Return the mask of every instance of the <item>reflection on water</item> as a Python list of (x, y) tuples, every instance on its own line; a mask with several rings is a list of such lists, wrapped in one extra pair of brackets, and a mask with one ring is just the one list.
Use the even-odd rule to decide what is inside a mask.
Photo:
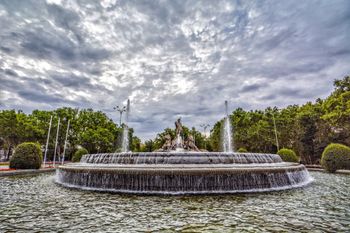
[(336, 232), (350, 232), (350, 176), (344, 175), (334, 175), (312, 172), (315, 181), (310, 186), (300, 189), (279, 192), (238, 195), (190, 196), (147, 196), (125, 195), (82, 191), (60, 187), (53, 182), (54, 175), (43, 175), (31, 177), (0, 178), (0, 232), (9, 231), (52, 231), (97, 232), (142, 232), (146, 231), (167, 232), (256, 232), (267, 231), (271, 232), (296, 231), (313, 232), (317, 231)]

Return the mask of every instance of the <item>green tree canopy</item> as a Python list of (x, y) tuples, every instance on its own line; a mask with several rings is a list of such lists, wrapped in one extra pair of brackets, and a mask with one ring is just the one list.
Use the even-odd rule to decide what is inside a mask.
[[(240, 108), (235, 109), (230, 116), (231, 123), (233, 127), (233, 140), (236, 148), (242, 147), (252, 152), (277, 153), (277, 143), (275, 137), (273, 118), (274, 116), (276, 122), (279, 147), (291, 148), (301, 156), (301, 161), (307, 163), (319, 163), (324, 148), (331, 142), (350, 145), (350, 77), (347, 76), (342, 79), (334, 81), (334, 90), (329, 97), (323, 99), (318, 99), (314, 102), (308, 102), (303, 105), (291, 105), (281, 109), (269, 107), (263, 110), (253, 110), (247, 111)], [(223, 120), (217, 121), (211, 131), (210, 143), (214, 151), (220, 151), (220, 145)]]
[[(58, 118), (60, 118), (60, 129), (58, 137), (58, 153), (63, 151), (63, 147), (68, 123), (70, 120), (70, 127), (68, 137), (68, 147), (67, 154), (70, 159), (77, 146), (82, 146), (88, 149), (90, 153), (105, 152), (113, 152), (117, 150), (121, 147), (123, 127), (118, 127), (106, 114), (100, 111), (95, 111), (91, 109), (75, 109), (66, 107), (51, 111), (35, 110), (30, 114), (26, 114), (21, 111), (9, 110), (4, 110), (0, 111), (0, 139), (2, 147), (6, 150), (9, 156), (16, 145), (22, 142), (32, 141), (45, 145), (51, 116), (53, 117), (50, 135), (48, 159), (52, 158), (57, 129)], [(133, 129), (130, 127), (129, 132), (130, 149), (135, 150), (140, 150), (140, 139), (133, 135)]]

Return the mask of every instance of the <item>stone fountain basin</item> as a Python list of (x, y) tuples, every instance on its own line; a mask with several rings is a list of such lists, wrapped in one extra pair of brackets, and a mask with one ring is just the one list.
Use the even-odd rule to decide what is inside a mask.
[(280, 162), (280, 163), (248, 164), (98, 164), (80, 163), (60, 166), (57, 170), (56, 175), (56, 182), (64, 186), (90, 190), (125, 193), (160, 194), (194, 194), (227, 193), (261, 192), (294, 188), (306, 185), (313, 180), (303, 164)]

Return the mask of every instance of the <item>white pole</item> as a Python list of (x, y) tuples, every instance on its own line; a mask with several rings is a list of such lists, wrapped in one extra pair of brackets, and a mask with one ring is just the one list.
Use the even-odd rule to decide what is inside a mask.
[(68, 120), (68, 122), (66, 134), (64, 146), (63, 154), (62, 161), (62, 166), (64, 164), (65, 156), (65, 154), (67, 143), (68, 134), (70, 125), (70, 120)]
[(279, 144), (278, 140), (277, 129), (274, 115), (272, 112), (274, 127), (275, 137), (277, 149), (278, 152), (279, 150)]
[(46, 144), (44, 156), (44, 161), (43, 163), (45, 169), (46, 163), (47, 153), (49, 140), (51, 128), (52, 122), (52, 116), (51, 114), (50, 120), (49, 127), (48, 131)]
[(56, 136), (55, 147), (54, 153), (53, 166), (55, 166), (56, 154), (57, 147), (58, 143), (59, 130), (60, 124), (60, 118), (58, 118), (58, 123)]

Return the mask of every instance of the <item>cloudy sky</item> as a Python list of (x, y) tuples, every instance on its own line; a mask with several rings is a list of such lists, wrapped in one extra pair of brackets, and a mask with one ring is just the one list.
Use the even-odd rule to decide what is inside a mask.
[(228, 100), (230, 108), (261, 109), (270, 106), (286, 106), (326, 97), (332, 90), (332, 81), (350, 73), (350, 0), (262, 1), (199, 1), (171, 0), (167, 1), (115, 0), (110, 1), (38, 0), (0, 0), (0, 7), (0, 109), (21, 109), (27, 112), (37, 109), (49, 110), (65, 106), (102, 110), (118, 123), (119, 119), (112, 106), (124, 104), (130, 97), (132, 110), (130, 126), (134, 128), (137, 135), (144, 139), (152, 138), (165, 127), (172, 127), (176, 118), (181, 116), (185, 125), (198, 127), (202, 123), (212, 124), (224, 116), (224, 100)]

